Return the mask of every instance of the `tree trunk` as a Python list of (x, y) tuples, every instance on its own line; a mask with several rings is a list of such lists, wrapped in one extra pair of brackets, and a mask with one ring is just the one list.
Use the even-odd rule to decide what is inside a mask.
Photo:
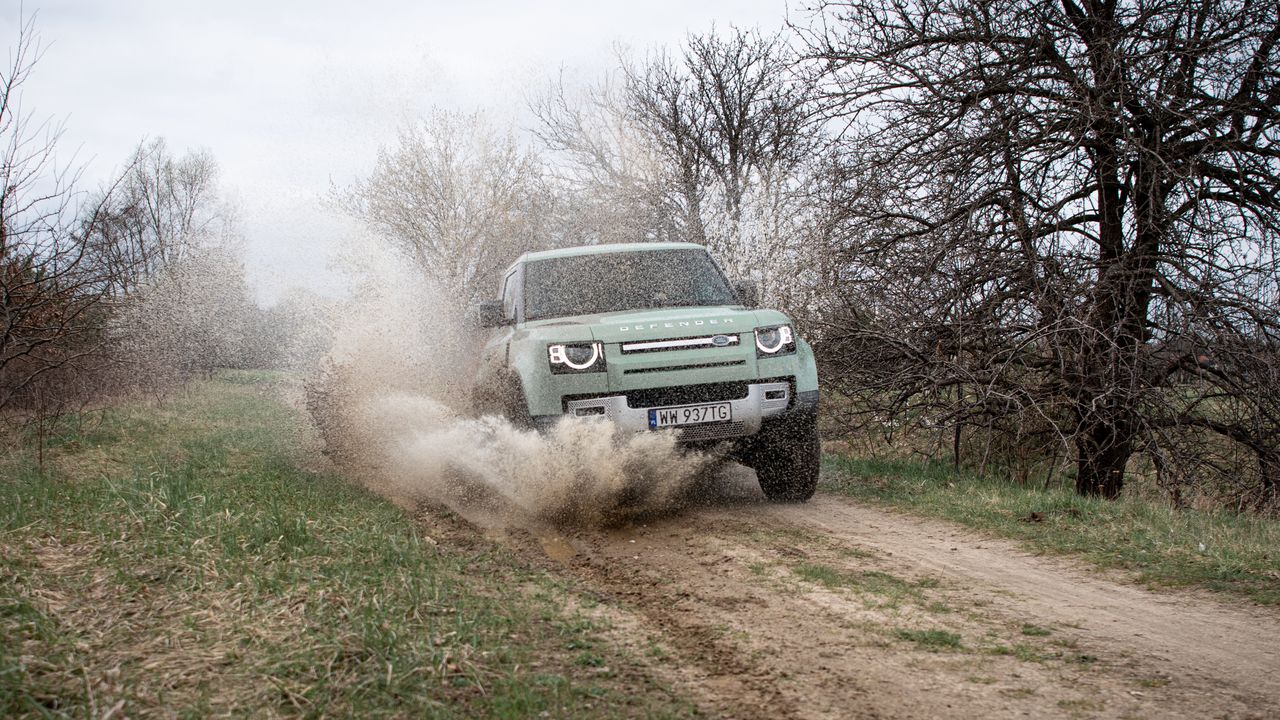
[(960, 467), (961, 457), (962, 424), (958, 422), (954, 428), (953, 447), (953, 458), (954, 468), (958, 471)]
[(1259, 468), (1261, 484), (1259, 505), (1260, 509), (1280, 506), (1280, 491), (1277, 487), (1277, 480), (1280, 476), (1280, 452), (1263, 452), (1258, 454)]
[(1078, 466), (1076, 488), (1078, 494), (1088, 496), (1100, 496), (1107, 499), (1116, 499), (1123, 487), (1125, 468), (1133, 452), (1133, 435), (1123, 423), (1102, 420), (1094, 422), (1077, 437)]

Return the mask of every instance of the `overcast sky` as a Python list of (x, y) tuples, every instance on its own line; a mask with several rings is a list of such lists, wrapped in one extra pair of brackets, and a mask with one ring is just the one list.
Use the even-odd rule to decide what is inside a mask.
[(238, 205), (251, 281), (260, 298), (271, 301), (290, 284), (332, 291), (339, 287), (336, 251), (354, 228), (322, 207), (320, 199), (333, 182), (343, 187), (370, 170), (377, 147), (393, 141), (397, 127), (433, 106), (486, 112), (523, 123), (525, 98), (565, 69), (569, 77), (589, 80), (613, 65), (616, 44), (642, 51), (663, 45), (675, 48), (689, 33), (733, 26), (773, 31), (784, 25), (786, 0), (681, 0), (511, 2), (263, 0), (2, 0), (0, 39), (11, 54), (21, 18), (34, 15), (43, 53), (22, 95), (24, 109), (66, 124), (58, 152), (85, 165), (85, 184), (95, 187), (114, 174), (142, 139), (164, 137), (175, 155), (194, 148), (207, 148), (219, 163), (222, 192)]

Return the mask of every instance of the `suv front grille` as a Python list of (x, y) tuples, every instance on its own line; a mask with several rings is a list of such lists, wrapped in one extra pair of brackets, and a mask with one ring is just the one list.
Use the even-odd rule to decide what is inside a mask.
[(707, 424), (682, 428), (678, 436), (679, 440), (687, 442), (703, 440), (714, 440), (735, 437), (746, 434), (747, 425), (743, 422), (731, 422), (727, 423)]
[(747, 397), (749, 391), (748, 382), (724, 382), (628, 391), (626, 395), (629, 408), (646, 408), (741, 399)]
[(622, 372), (625, 375), (655, 373), (660, 372), (674, 372), (688, 370), (742, 366), (746, 365), (746, 360), (734, 360), (719, 362), (701, 363), (656, 367), (627, 369)]

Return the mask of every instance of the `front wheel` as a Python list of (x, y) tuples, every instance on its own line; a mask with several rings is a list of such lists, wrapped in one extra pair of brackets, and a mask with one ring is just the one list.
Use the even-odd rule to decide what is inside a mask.
[(819, 475), (820, 457), (820, 442), (815, 422), (810, 421), (803, 427), (787, 434), (779, 433), (758, 443), (753, 453), (753, 465), (762, 491), (770, 501), (777, 502), (797, 503), (806, 501), (814, 495)]
[(476, 415), (496, 415), (505, 419), (515, 427), (521, 429), (531, 429), (534, 424), (526, 402), (522, 384), (518, 377), (514, 374), (476, 384), (471, 390), (471, 403), (473, 411)]

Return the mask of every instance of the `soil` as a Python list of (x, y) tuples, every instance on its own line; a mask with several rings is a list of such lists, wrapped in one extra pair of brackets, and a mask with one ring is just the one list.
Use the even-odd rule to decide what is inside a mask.
[(486, 532), (595, 600), (588, 611), (606, 622), (612, 639), (655, 676), (695, 701), (708, 716), (729, 718), (972, 718), (977, 717), (1280, 718), (1280, 612), (1207, 594), (1145, 590), (1120, 578), (1062, 558), (1032, 556), (1011, 542), (991, 539), (946, 523), (910, 517), (821, 492), (805, 505), (767, 504), (750, 471), (734, 466), (701, 488), (702, 492), (680, 511), (610, 529), (556, 529), (528, 524), (514, 528), (474, 517)]

